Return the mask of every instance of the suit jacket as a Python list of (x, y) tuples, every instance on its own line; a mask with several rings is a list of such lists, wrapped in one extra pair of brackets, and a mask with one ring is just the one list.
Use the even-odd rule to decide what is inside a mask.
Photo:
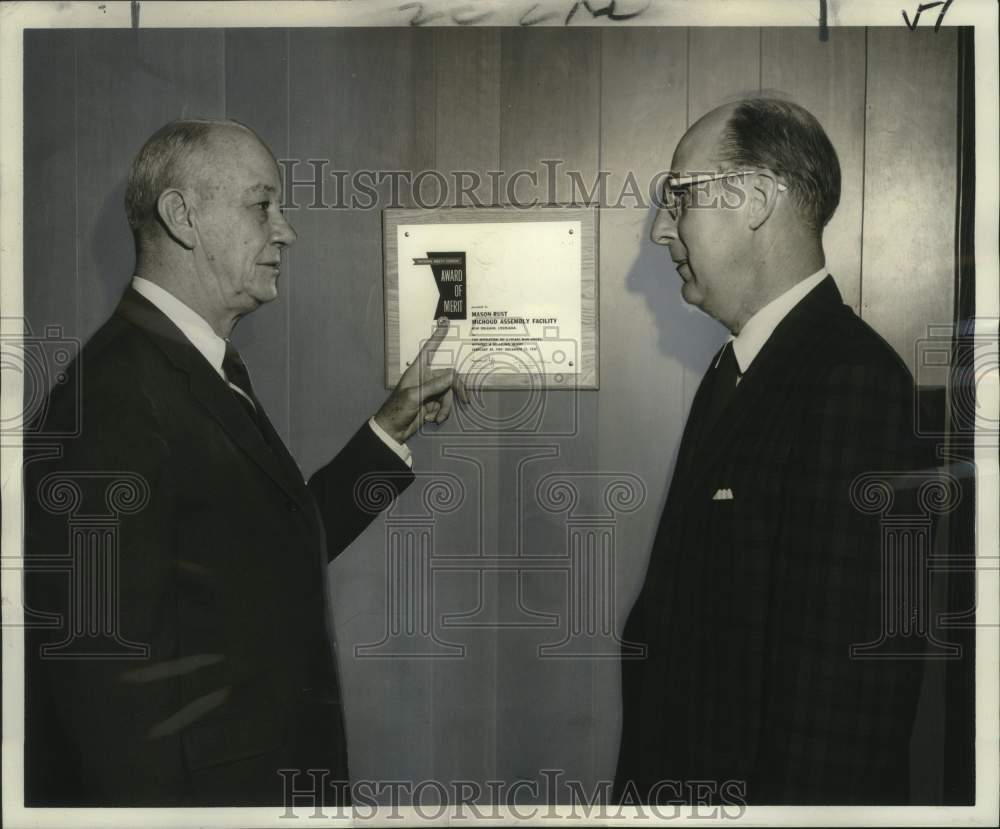
[[(714, 425), (703, 423), (710, 383), (703, 381), (693, 402), (643, 588), (627, 622), (625, 640), (647, 644), (645, 660), (623, 661), (624, 724), (616, 784), (620, 797), (631, 780), (643, 801), (669, 798), (671, 789), (651, 790), (659, 780), (743, 781), (748, 803), (907, 803), (909, 735), (922, 676), (919, 661), (862, 661), (849, 658), (849, 646), (879, 639), (882, 603), (880, 518), (852, 507), (849, 487), (860, 473), (920, 469), (931, 462), (914, 438), (912, 377), (892, 349), (843, 302), (829, 275), (781, 321), (742, 379)], [(718, 489), (731, 489), (732, 499), (713, 499)]]
[[(59, 441), (59, 456), (26, 461), (26, 605), (30, 612), (62, 615), (60, 627), (30, 626), (26, 632), (26, 801), (29, 805), (110, 806), (264, 805), (281, 803), (284, 783), (276, 769), (328, 768), (330, 781), (348, 779), (346, 745), (336, 673), (326, 626), (325, 563), (345, 548), (374, 517), (356, 501), (353, 490), (363, 475), (384, 473), (386, 486), (397, 494), (413, 477), (403, 462), (364, 425), (332, 462), (306, 481), (269, 422), (258, 428), (234, 393), (164, 314), (130, 289), (113, 315), (84, 347), (72, 380), (52, 393), (42, 437), (81, 423), (79, 437)], [(82, 591), (93, 591), (89, 603), (102, 602), (107, 618), (87, 635), (89, 622), (79, 620)], [(76, 582), (67, 573), (71, 545), (75, 545)], [(117, 576), (105, 560), (110, 550), (117, 560)], [(148, 658), (136, 658), (135, 646), (148, 646)], [(312, 781), (303, 775), (294, 784), (300, 789)], [(94, 527), (111, 527), (95, 541)]]

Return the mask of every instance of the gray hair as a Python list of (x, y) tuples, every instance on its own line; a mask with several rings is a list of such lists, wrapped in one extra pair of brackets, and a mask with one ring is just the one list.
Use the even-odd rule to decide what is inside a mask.
[(227, 119), (190, 118), (171, 121), (160, 128), (147, 140), (131, 164), (125, 195), (124, 204), (128, 222), (135, 235), (157, 218), (157, 200), (163, 191), (170, 188), (188, 186), (197, 156), (210, 148), (213, 134), (221, 129), (234, 128), (254, 134), (250, 128), (238, 121)]

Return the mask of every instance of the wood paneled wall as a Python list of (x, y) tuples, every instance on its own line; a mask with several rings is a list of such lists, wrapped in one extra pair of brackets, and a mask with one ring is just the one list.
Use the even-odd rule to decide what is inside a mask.
[[(25, 309), (35, 331), (54, 324), (85, 340), (108, 315), (128, 281), (134, 258), (121, 204), (128, 163), (148, 134), (170, 118), (195, 114), (234, 117), (255, 127), (279, 158), (326, 159), (337, 170), (539, 170), (543, 159), (559, 159), (588, 178), (608, 170), (608, 193), (618, 193), (630, 170), (641, 183), (668, 166), (674, 146), (689, 124), (720, 102), (761, 90), (788, 93), (821, 119), (839, 153), (843, 175), (842, 203), (825, 236), (829, 265), (846, 299), (912, 364), (913, 343), (928, 324), (952, 321), (956, 123), (954, 31), (834, 29), (823, 43), (815, 29), (468, 29), (31, 31), (25, 38)], [(358, 659), (353, 648), (382, 639), (386, 622), (386, 525), (380, 519), (334, 564), (329, 573), (354, 776), (399, 779), (538, 779), (544, 767), (590, 785), (613, 774), (620, 720), (617, 659), (540, 659), (536, 648), (554, 637), (537, 613), (566, 613), (566, 584), (551, 574), (442, 573), (435, 577), (436, 613), (468, 614), (441, 636), (466, 648), (461, 659)], [(682, 303), (670, 258), (648, 240), (650, 209), (604, 209), (600, 215), (601, 391), (543, 397), (548, 432), (476, 435), (456, 419), (436, 435), (418, 435), (411, 443), (419, 472), (451, 474), (465, 489), (463, 508), (434, 522), (434, 554), (454, 556), (566, 555), (566, 518), (538, 507), (534, 487), (547, 472), (632, 473), (645, 483), (645, 504), (616, 522), (615, 614), (620, 627), (640, 586), (686, 412), (707, 360), (724, 336), (721, 327)], [(300, 237), (283, 270), (280, 299), (242, 322), (236, 334), (268, 412), (307, 474), (329, 458), (384, 399), (380, 211), (301, 209), (288, 211)], [(485, 393), (475, 405), (483, 417), (514, 422), (527, 402), (524, 392)], [(418, 486), (398, 504), (397, 516), (420, 512)], [(587, 490), (580, 509), (598, 510), (598, 497)], [(569, 199), (568, 181), (561, 179), (556, 196)]]

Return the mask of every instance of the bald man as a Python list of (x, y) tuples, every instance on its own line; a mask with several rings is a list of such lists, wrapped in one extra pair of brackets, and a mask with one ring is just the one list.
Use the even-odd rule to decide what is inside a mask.
[(908, 803), (909, 739), (921, 677), (920, 661), (858, 659), (850, 647), (879, 640), (884, 606), (880, 518), (854, 507), (850, 487), (859, 474), (918, 470), (929, 463), (913, 436), (913, 379), (895, 352), (844, 303), (826, 266), (821, 234), (840, 201), (840, 170), (836, 154), (818, 121), (799, 105), (758, 97), (714, 109), (692, 126), (679, 143), (652, 231), (652, 241), (666, 248), (682, 281), (681, 296), (726, 327), (731, 339), (713, 356), (692, 404), (643, 587), (629, 618), (625, 639), (648, 645), (645, 660), (623, 660), (624, 721), (616, 788), (620, 800), (664, 803), (696, 799), (763, 804)]
[[(33, 806), (281, 806), (288, 784), (298, 789), (313, 782), (306, 769), (321, 773), (327, 804), (349, 801), (346, 743), (336, 671), (326, 630), (325, 564), (347, 546), (374, 517), (357, 496), (364, 482), (398, 494), (412, 479), (406, 441), (423, 421), (445, 421), (462, 386), (451, 370), (429, 371), (430, 357), (448, 327), (446, 319), (380, 410), (308, 484), (267, 417), (230, 335), (238, 320), (277, 297), (282, 261), (297, 235), (280, 208), (281, 178), (273, 155), (251, 129), (231, 121), (187, 120), (168, 123), (149, 139), (132, 164), (124, 205), (136, 244), (136, 271), (114, 314), (86, 345), (71, 376), (80, 380), (53, 392), (44, 431), (57, 434), (79, 421), (82, 433), (61, 443), (61, 455), (27, 465), (26, 604), (32, 611), (59, 615), (60, 626), (29, 628), (26, 639), (26, 803)], [(94, 537), (87, 524), (108, 530)]]

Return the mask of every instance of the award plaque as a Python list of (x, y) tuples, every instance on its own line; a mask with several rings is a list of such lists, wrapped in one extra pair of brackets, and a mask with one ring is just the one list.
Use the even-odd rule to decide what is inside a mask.
[(453, 367), (475, 388), (598, 389), (598, 299), (596, 261), (595, 209), (550, 206), (526, 209), (499, 208), (392, 209), (384, 211), (386, 348), (386, 384), (393, 387), (443, 316), (451, 320), (448, 333), (431, 366)]

